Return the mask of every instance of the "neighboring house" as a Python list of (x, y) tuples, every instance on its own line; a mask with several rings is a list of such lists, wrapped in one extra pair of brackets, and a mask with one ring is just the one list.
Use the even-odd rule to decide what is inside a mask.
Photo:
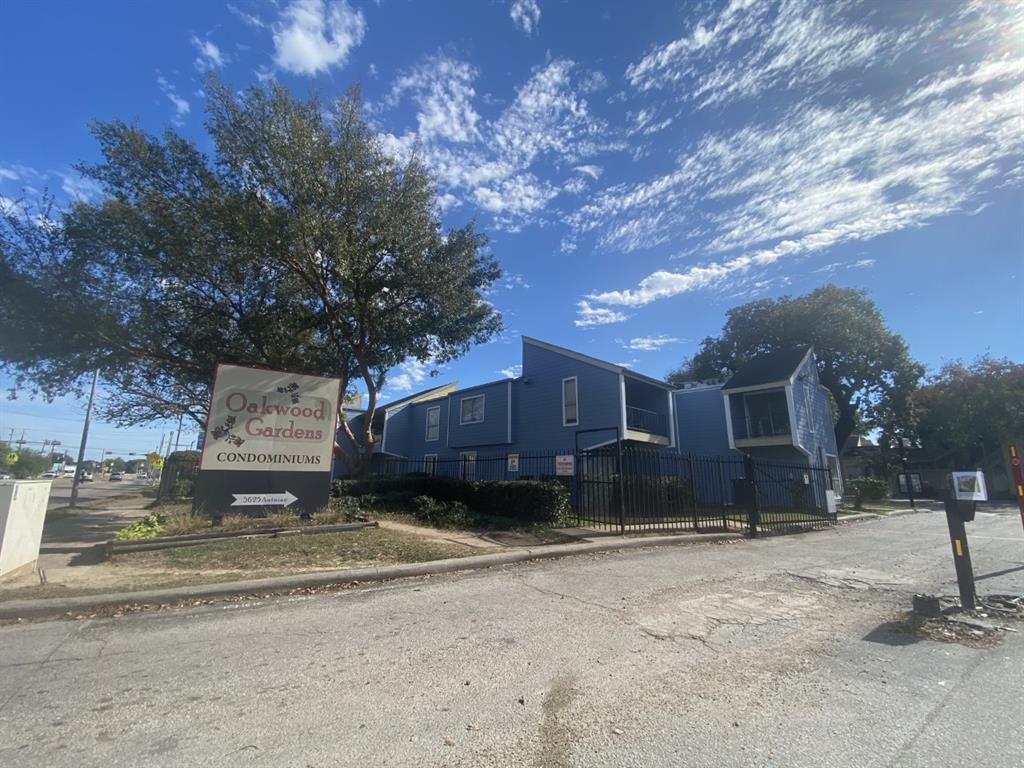
[(841, 489), (841, 476), (828, 390), (820, 383), (812, 347), (802, 347), (760, 355), (752, 359), (724, 383), (697, 384), (675, 391), (675, 406), (680, 451), (698, 454), (726, 454), (736, 450), (763, 461), (830, 469), (836, 491)]
[[(829, 467), (838, 479), (838, 461), (827, 391), (819, 384), (812, 352), (809, 348), (757, 357), (724, 384), (701, 385), (675, 390), (668, 383), (580, 353), (528, 337), (522, 337), (522, 375), (457, 390), (451, 383), (380, 406), (374, 415), (374, 465), (391, 458), (422, 461), (422, 471), (430, 471), (438, 460), (461, 459), (465, 466), (474, 467), (477, 456), (554, 451), (568, 453), (616, 443), (711, 456), (748, 452), (756, 458), (803, 466)], [(360, 434), (364, 414), (350, 418), (353, 433)], [(340, 461), (336, 471), (346, 473)]]

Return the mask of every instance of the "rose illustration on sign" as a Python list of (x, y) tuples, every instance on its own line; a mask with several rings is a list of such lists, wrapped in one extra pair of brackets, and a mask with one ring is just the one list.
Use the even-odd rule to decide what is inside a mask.
[(241, 446), (246, 440), (231, 432), (236, 423), (236, 418), (232, 415), (225, 417), (224, 424), (215, 426), (211, 431), (213, 438), (217, 440), (224, 440), (229, 443), (236, 446)]
[(298, 404), (300, 399), (299, 392), (299, 385), (295, 381), (284, 387), (277, 387), (277, 392), (281, 394), (290, 394), (291, 402), (294, 404)]

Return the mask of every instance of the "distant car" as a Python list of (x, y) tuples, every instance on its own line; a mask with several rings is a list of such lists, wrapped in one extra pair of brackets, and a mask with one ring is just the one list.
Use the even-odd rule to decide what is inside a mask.
[(57, 473), (50, 471), (43, 473), (40, 477), (44, 479), (53, 479), (57, 477)]
[(94, 478), (93, 473), (87, 471), (83, 471), (79, 476), (79, 482), (92, 482)]
[(12, 475), (5, 473), (0, 473), (0, 480), (8, 480), (12, 479)]
[(124, 479), (122, 472), (112, 472), (109, 478), (110, 481), (121, 481)]

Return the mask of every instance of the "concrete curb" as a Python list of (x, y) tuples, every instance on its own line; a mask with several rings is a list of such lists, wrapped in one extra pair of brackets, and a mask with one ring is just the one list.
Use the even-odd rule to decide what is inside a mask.
[(12, 601), (0, 603), (0, 620), (30, 619), (61, 616), (65, 614), (132, 604), (160, 604), (199, 599), (224, 598), (243, 594), (280, 593), (305, 588), (383, 581), (407, 577), (453, 573), (527, 561), (636, 548), (705, 543), (744, 539), (744, 535), (733, 533), (710, 533), (655, 536), (644, 538), (544, 546), (537, 548), (520, 548), (498, 553), (418, 563), (313, 573), (271, 578), (173, 588), (50, 599)]
[(932, 513), (937, 510), (927, 508), (920, 508), (916, 509), (905, 509), (897, 510), (887, 513), (883, 513), (863, 512), (850, 515), (843, 515), (838, 517), (837, 523), (860, 522), (871, 520), (885, 519), (895, 517), (917, 514)]

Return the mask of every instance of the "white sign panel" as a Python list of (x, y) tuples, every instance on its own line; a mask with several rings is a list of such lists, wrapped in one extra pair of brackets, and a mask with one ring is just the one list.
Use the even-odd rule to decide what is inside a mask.
[(573, 476), (575, 473), (575, 455), (557, 455), (555, 461), (556, 476)]
[(328, 472), (332, 461), (341, 383), (336, 379), (230, 365), (219, 365), (216, 370), (210, 413), (204, 437), (200, 470)]
[(987, 501), (987, 491), (983, 471), (969, 471), (967, 472), (953, 472), (952, 475), (955, 498), (959, 500), (976, 501)]
[(519, 471), (519, 454), (507, 454), (507, 472), (511, 473)]

